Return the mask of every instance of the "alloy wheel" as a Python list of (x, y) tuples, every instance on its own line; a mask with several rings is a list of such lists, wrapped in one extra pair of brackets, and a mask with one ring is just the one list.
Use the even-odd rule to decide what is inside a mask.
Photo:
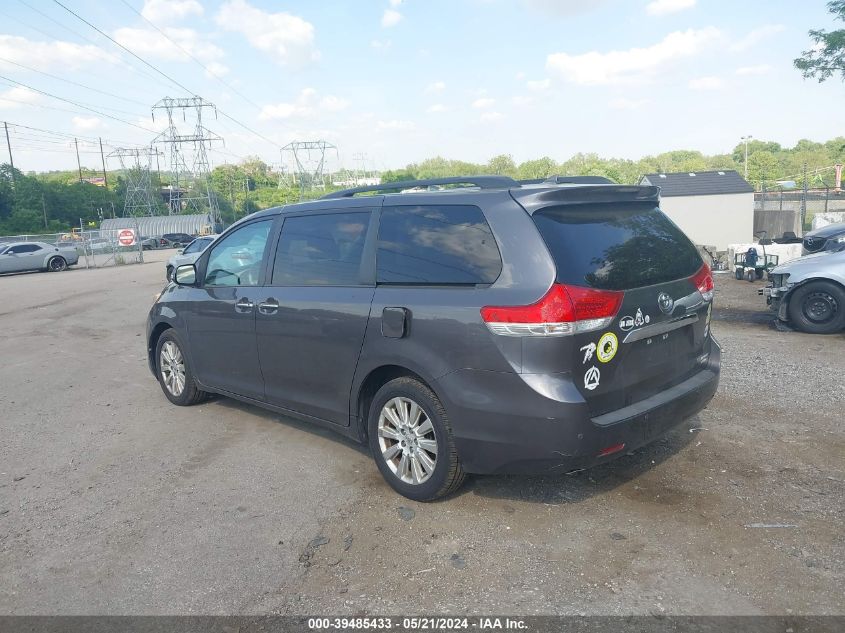
[(186, 382), (185, 364), (181, 351), (176, 343), (168, 340), (162, 346), (160, 354), (159, 365), (163, 381), (168, 391), (175, 397), (179, 397), (184, 390)]
[(434, 427), (429, 417), (417, 403), (407, 397), (394, 397), (385, 404), (380, 413), (378, 423), (378, 444), (383, 458), (393, 474), (404, 483), (418, 485), (428, 480), (435, 470), (438, 450)]

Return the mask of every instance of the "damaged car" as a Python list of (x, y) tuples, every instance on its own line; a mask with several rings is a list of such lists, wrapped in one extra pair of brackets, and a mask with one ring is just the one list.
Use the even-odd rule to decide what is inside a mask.
[(757, 291), (766, 298), (768, 304), (776, 313), (778, 319), (801, 331), (816, 334), (832, 334), (845, 329), (845, 249), (837, 252), (824, 252), (799, 258), (777, 267), (771, 271), (771, 284)]

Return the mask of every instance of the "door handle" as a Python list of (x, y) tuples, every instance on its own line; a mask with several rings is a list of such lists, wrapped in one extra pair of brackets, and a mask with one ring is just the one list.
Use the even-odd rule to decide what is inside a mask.
[(279, 305), (278, 301), (273, 298), (270, 298), (265, 301), (258, 304), (258, 308), (260, 313), (269, 315), (270, 314), (274, 314), (278, 311)]
[(241, 313), (247, 313), (252, 311), (254, 307), (254, 303), (247, 298), (241, 298), (236, 302), (235, 307), (235, 311)]

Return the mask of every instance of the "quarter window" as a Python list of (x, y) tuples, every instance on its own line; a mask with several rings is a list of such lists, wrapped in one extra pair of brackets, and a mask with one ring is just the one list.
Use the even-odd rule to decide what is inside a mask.
[(274, 264), (272, 283), (276, 286), (340, 286), (361, 285), (361, 265), (365, 240), (370, 217), (370, 212), (302, 216), (286, 218), (283, 225)]
[(466, 205), (385, 207), (381, 215), (377, 256), (377, 279), (379, 283), (410, 284), (452, 284), (469, 285), (493, 283), (501, 273), (502, 263), (496, 241), (480, 208)]
[(268, 219), (248, 224), (238, 228), (215, 244), (210, 254), (206, 268), (205, 284), (215, 286), (258, 286), (264, 253), (273, 220)]

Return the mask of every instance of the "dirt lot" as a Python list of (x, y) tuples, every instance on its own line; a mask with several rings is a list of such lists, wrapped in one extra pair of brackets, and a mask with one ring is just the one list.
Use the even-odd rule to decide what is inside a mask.
[(432, 505), (408, 502), (387, 488), (365, 450), (326, 432), (221, 398), (190, 409), (171, 407), (146, 368), (143, 336), (146, 311), (163, 283), (163, 251), (145, 255), (156, 263), (111, 269), (1, 277), (0, 326), (0, 613), (133, 614), (345, 613), (656, 614), (845, 614), (842, 589), (845, 584), (845, 434), (843, 430), (845, 335), (818, 337), (776, 330), (755, 285), (718, 276), (714, 332), (724, 348), (721, 388), (710, 406), (663, 441), (594, 471), (550, 477), (475, 477), (457, 496)]

